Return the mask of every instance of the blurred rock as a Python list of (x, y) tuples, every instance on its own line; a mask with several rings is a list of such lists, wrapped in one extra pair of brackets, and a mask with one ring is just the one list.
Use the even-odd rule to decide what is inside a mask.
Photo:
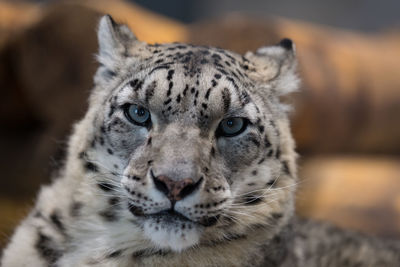
[(7, 189), (5, 193), (14, 194), (13, 188), (27, 192), (37, 191), (38, 184), (42, 182), (49, 176), (49, 164), (50, 158), (58, 153), (60, 144), (64, 142), (72, 123), (84, 114), (89, 91), (92, 86), (92, 77), (96, 67), (93, 55), (97, 46), (94, 32), (97, 22), (98, 13), (86, 8), (71, 6), (52, 6), (47, 9), (40, 20), (10, 41), (3, 49), (0, 54), (1, 66), (0, 79), (2, 95), (7, 96), (1, 99), (1, 105), (0, 120), (5, 129), (1, 131), (0, 140), (2, 149), (0, 157), (3, 166), (2, 171), (7, 174), (8, 179), (2, 179), (0, 183), (2, 190)]
[(297, 197), (297, 210), (301, 215), (332, 222), (340, 226), (387, 237), (395, 237), (400, 238), (400, 158), (368, 156), (325, 156), (321, 157), (314, 157), (304, 160), (301, 165), (300, 172), (301, 179)]
[(32, 25), (36, 20), (40, 18), (41, 12), (41, 8), (37, 5), (28, 3), (20, 2), (14, 2), (0, 1), (0, 48), (11, 38), (27, 27)]

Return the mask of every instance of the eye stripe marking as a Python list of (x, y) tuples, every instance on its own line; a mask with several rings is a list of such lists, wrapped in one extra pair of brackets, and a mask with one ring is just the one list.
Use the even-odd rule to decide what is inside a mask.
[(224, 112), (227, 112), (229, 110), (231, 103), (231, 96), (230, 92), (228, 88), (224, 88), (222, 92), (222, 97), (223, 103), (222, 103), (224, 108)]
[(157, 82), (155, 81), (154, 81), (150, 83), (147, 87), (145, 91), (145, 101), (147, 104), (154, 95), (155, 87), (157, 86)]

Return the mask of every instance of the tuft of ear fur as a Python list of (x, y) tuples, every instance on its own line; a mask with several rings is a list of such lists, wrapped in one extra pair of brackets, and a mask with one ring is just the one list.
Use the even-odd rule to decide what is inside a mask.
[(129, 55), (129, 50), (134, 44), (137, 40), (136, 36), (132, 32), (126, 25), (121, 24), (117, 24), (110, 15), (104, 15), (100, 20), (98, 28), (98, 38), (99, 46), (98, 61), (112, 71), (116, 62), (125, 56), (125, 57)]
[(249, 70), (249, 76), (253, 78), (254, 80), (273, 88), (276, 92), (278, 96), (282, 96), (298, 90), (299, 84), (299, 80), (296, 74), (297, 66), (297, 62), (295, 54), (295, 44), (289, 39), (285, 38), (276, 45), (263, 47), (259, 48), (255, 53), (251, 52), (246, 53), (245, 57), (251, 62), (254, 68)]

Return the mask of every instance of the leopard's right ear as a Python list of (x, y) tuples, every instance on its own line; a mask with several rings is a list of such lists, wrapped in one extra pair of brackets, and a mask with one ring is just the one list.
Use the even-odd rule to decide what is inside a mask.
[(137, 43), (137, 38), (129, 28), (128, 26), (121, 24), (117, 24), (110, 15), (104, 15), (100, 20), (97, 33), (99, 45), (98, 61), (103, 65), (112, 70), (115, 65), (120, 60), (129, 55), (129, 51), (136, 41)]
[(255, 80), (266, 85), (266, 87), (273, 88), (277, 95), (278, 96), (283, 96), (297, 90), (299, 86), (299, 79), (297, 75), (297, 62), (295, 54), (295, 45), (290, 39), (284, 38), (277, 44), (270, 46), (265, 46), (258, 49), (254, 52), (247, 52), (244, 57), (252, 63), (254, 68), (248, 70), (248, 75)]

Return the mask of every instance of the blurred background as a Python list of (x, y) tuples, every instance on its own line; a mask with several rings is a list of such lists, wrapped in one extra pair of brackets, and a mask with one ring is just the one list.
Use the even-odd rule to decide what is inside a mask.
[(32, 206), (40, 184), (48, 183), (63, 163), (66, 142), (72, 126), (85, 112), (96, 64), (94, 55), (97, 49), (95, 29), (99, 16), (108, 12), (118, 21), (127, 23), (141, 40), (153, 43), (177, 41), (217, 46), (241, 53), (269, 44), (274, 44), (284, 37), (289, 37), (296, 42), (299, 61), (299, 72), (303, 80), (301, 91), (284, 100), (295, 105), (295, 111), (291, 114), (293, 131), (299, 152), (300, 180), (297, 198), (297, 211), (300, 215), (332, 222), (340, 226), (386, 237), (400, 238), (400, 15), (400, 1), (392, 0), (375, 1), (369, 0), (307, 0), (303, 1), (287, 0), (278, 1), (266, 0), (243, 1), (239, 0), (199, 1), (172, 0), (168, 1), (145, 0), (129, 1), (0, 1), (0, 126), (0, 248), (4, 245), (18, 222)]

